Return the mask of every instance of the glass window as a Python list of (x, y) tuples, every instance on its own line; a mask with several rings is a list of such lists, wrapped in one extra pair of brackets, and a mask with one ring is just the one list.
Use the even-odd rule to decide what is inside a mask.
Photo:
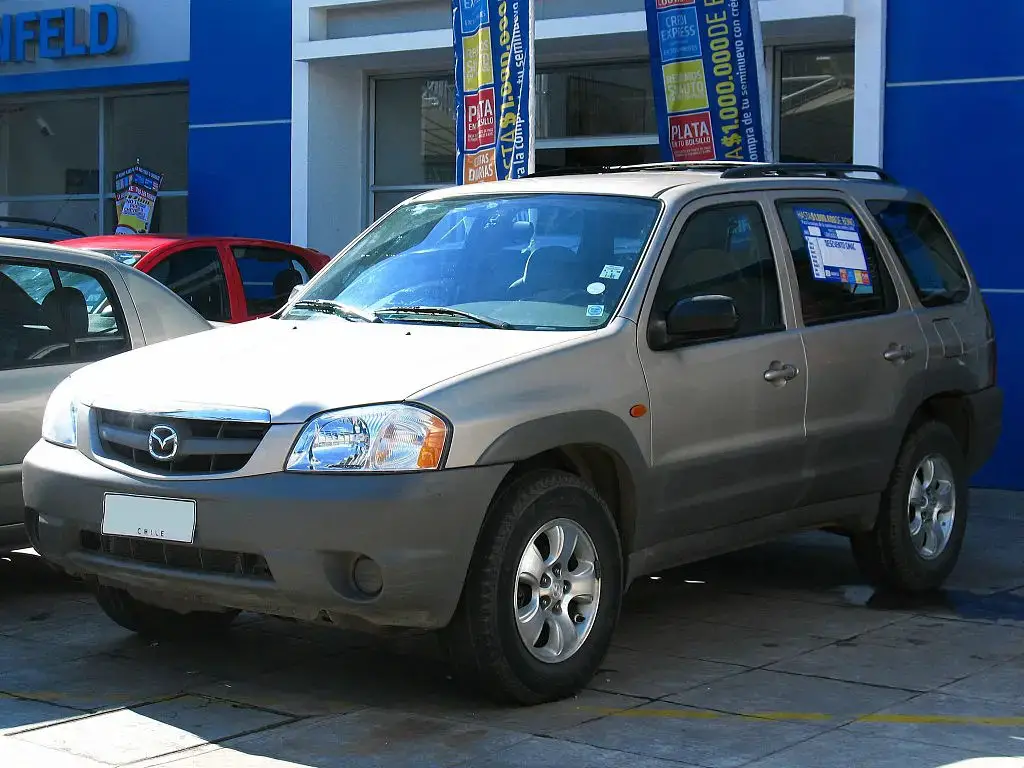
[[(589, 329), (606, 324), (616, 309), (647, 244), (662, 207), (659, 202), (650, 199), (564, 194), (489, 196), (431, 202), (411, 202), (397, 209), (361, 238), (346, 255), (331, 262), (321, 279), (309, 287), (304, 298), (337, 301), (364, 314), (374, 312), (387, 322), (440, 322), (448, 324), (480, 324), (466, 313), (518, 328), (545, 330)], [(325, 317), (311, 308), (290, 310), (289, 318)], [(432, 314), (404, 310), (429, 307)]]
[(780, 162), (822, 162), (851, 163), (853, 158), (854, 103), (854, 53), (852, 47), (837, 49), (805, 49), (783, 50), (780, 56), (781, 88), (779, 109), (780, 119)]
[(279, 249), (262, 247), (241, 246), (232, 248), (241, 278), (249, 315), (264, 315), (273, 313), (282, 307), (295, 287), (307, 283), (310, 277), (310, 268), (293, 253)]
[(868, 202), (868, 206), (903, 264), (922, 304), (928, 308), (965, 301), (970, 292), (968, 276), (953, 244), (937, 217), (927, 206), (917, 203), (878, 200)]
[(94, 361), (128, 350), (130, 343), (114, 292), (105, 279), (91, 273), (68, 269), (57, 271), (59, 283), (54, 281), (54, 272), (46, 265), (0, 262), (0, 369)]
[(881, 260), (878, 250), (852, 210), (845, 204), (832, 200), (781, 201), (778, 209), (787, 237), (798, 280), (804, 323), (809, 326), (887, 313), (895, 311), (897, 302), (891, 277)]
[(537, 78), (537, 138), (550, 138), (657, 134), (658, 130), (656, 119), (650, 68), (646, 63), (590, 66), (585, 68), (562, 69), (540, 74)]
[(162, 190), (187, 190), (188, 104), (188, 94), (184, 92), (141, 95), (117, 96), (107, 99), (108, 108), (106, 126), (106, 161), (108, 165), (107, 192), (112, 191), (112, 174), (133, 165), (138, 161), (164, 175)]
[[(183, 195), (169, 196), (161, 194), (157, 200), (151, 224), (150, 233), (155, 234), (178, 235), (185, 236), (188, 232), (187, 225), (188, 203), (188, 197)], [(107, 220), (108, 226), (112, 232), (117, 214), (114, 199), (110, 196), (107, 201)]]
[(450, 77), (422, 78), (381, 80), (376, 83), (375, 152), (374, 185), (388, 186), (455, 183), (455, 142), (454, 82)]
[(99, 118), (100, 100), (96, 98), (0, 104), (0, 196), (99, 194)]
[(198, 247), (176, 252), (156, 264), (149, 272), (150, 276), (167, 286), (188, 303), (207, 320), (217, 322), (227, 322), (230, 318), (230, 306), (226, 279), (223, 271), (218, 249), (214, 247)]
[(624, 165), (660, 162), (660, 147), (656, 143), (648, 145), (549, 148), (539, 149), (536, 153), (536, 171), (553, 170), (566, 167), (589, 167), (605, 165)]
[(739, 320), (737, 336), (749, 336), (780, 330), (784, 328), (779, 293), (778, 275), (764, 219), (759, 207), (751, 204), (721, 206), (700, 210), (690, 218), (675, 245), (659, 285), (654, 304), (655, 312), (666, 313), (680, 300), (707, 295), (728, 296), (734, 301)]

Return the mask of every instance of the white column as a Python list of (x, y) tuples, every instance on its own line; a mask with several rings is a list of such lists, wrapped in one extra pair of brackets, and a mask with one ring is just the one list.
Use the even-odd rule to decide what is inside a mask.
[(886, 10), (887, 0), (852, 0), (854, 5), (855, 27), (855, 89), (854, 112), (854, 163), (882, 166), (883, 158), (884, 116), (886, 65)]

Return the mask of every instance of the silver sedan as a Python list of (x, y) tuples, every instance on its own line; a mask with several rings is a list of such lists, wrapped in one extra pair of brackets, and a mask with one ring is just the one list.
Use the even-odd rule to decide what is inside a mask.
[(210, 329), (211, 325), (173, 292), (150, 277), (109, 258), (70, 248), (0, 237), (0, 552), (27, 546), (21, 485), (21, 461), (39, 437), (46, 403), (53, 388), (76, 368), (135, 348)]

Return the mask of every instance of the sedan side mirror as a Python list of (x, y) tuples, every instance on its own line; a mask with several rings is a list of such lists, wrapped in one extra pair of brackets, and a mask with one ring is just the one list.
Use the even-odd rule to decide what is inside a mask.
[(704, 295), (681, 300), (673, 305), (665, 316), (652, 318), (648, 332), (648, 343), (653, 350), (666, 350), (692, 343), (727, 339), (735, 335), (738, 329), (739, 317), (733, 301), (730, 297), (718, 295)]
[(288, 298), (287, 303), (290, 303), (300, 291), (303, 285), (297, 285), (292, 288)]

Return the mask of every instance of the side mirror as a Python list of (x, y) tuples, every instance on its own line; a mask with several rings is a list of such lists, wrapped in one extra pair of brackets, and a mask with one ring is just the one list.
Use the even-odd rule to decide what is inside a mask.
[(301, 285), (298, 285), (293, 287), (289, 295), (288, 299), (286, 303), (290, 303), (301, 290), (305, 286)]
[(681, 300), (672, 306), (665, 316), (652, 318), (648, 332), (648, 344), (655, 350), (666, 350), (696, 342), (722, 340), (734, 336), (738, 328), (739, 318), (733, 301), (730, 297), (718, 295), (704, 295)]

